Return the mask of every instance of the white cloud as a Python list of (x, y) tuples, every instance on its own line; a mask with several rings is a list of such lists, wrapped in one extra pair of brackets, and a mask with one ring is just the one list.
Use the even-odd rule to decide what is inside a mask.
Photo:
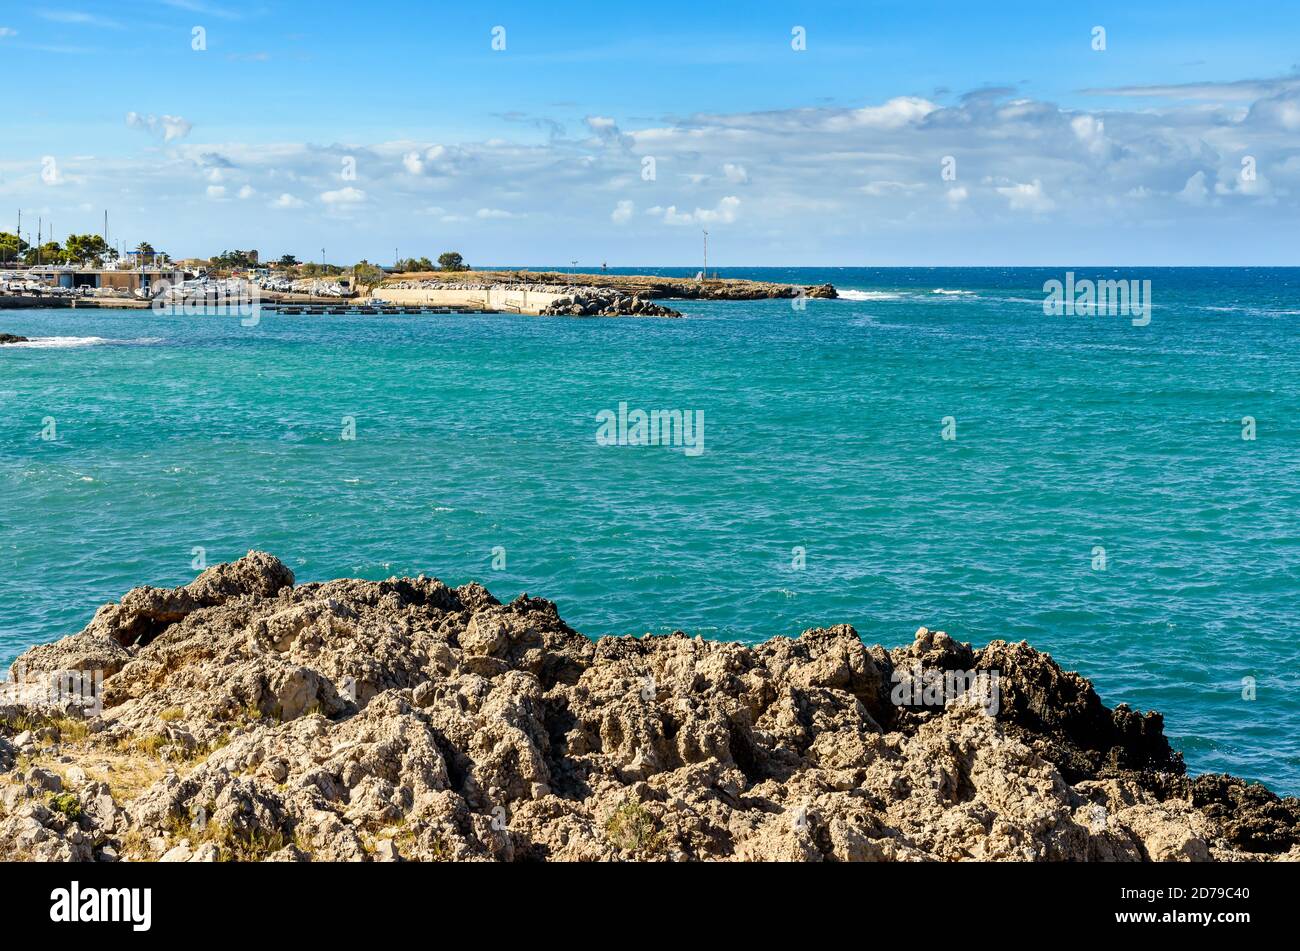
[(134, 112), (128, 112), (126, 118), (126, 124), (130, 127), (138, 129), (162, 136), (164, 142), (170, 142), (188, 136), (193, 128), (190, 122), (181, 117), (166, 115), (160, 116), (144, 115)]
[(720, 200), (714, 209), (696, 208), (694, 212), (680, 212), (675, 205), (664, 208), (658, 206), (648, 209), (646, 214), (662, 218), (665, 223), (672, 225), (697, 225), (734, 222), (741, 204), (740, 199), (734, 196), (727, 196)]
[(1013, 211), (1021, 211), (1036, 214), (1045, 213), (1054, 209), (1056, 205), (1044, 192), (1041, 180), (1036, 179), (1030, 183), (1021, 183), (1008, 186), (997, 187), (996, 191), (1008, 199), (1009, 208)]
[(408, 173), (415, 176), (420, 176), (431, 170), (432, 166), (448, 155), (448, 151), (443, 145), (434, 145), (426, 148), (416, 149), (404, 152), (402, 159), (403, 166)]
[(1266, 97), (1279, 91), (1300, 86), (1300, 76), (1290, 76), (1277, 79), (1260, 80), (1252, 79), (1235, 81), (1115, 87), (1083, 90), (1087, 95), (1105, 95), (1138, 98), (1163, 98), (1189, 100), (1235, 101), (1254, 100)]
[(256, 192), (252, 186), (246, 184), (239, 189), (238, 197), (245, 200), (251, 198)]
[(1253, 124), (1268, 125), (1291, 132), (1300, 131), (1300, 95), (1292, 90), (1281, 94), (1260, 100), (1251, 107), (1248, 118)]
[(830, 123), (831, 128), (845, 129), (858, 128), (891, 130), (914, 124), (925, 118), (938, 109), (934, 103), (918, 97), (896, 97), (879, 106), (859, 108), (833, 118)]
[(225, 186), (217, 185), (209, 185), (206, 190), (207, 198), (214, 200), (218, 200), (224, 198), (226, 191)]
[(16, 36), (18, 31), (8, 27), (0, 27), (0, 38)]
[(723, 166), (723, 172), (726, 180), (734, 184), (748, 184), (750, 179), (747, 170), (743, 165), (732, 163), (725, 163)]
[(924, 190), (925, 186), (920, 184), (889, 181), (877, 181), (861, 187), (861, 191), (874, 197), (878, 197), (894, 195), (904, 195)]
[(121, 30), (125, 27), (117, 21), (80, 11), (66, 10), (38, 10), (37, 15), (49, 21), (66, 25), (89, 26), (105, 29)]
[(356, 204), (364, 201), (366, 197), (365, 192), (352, 186), (348, 186), (341, 189), (326, 191), (320, 195), (321, 201), (328, 205), (338, 206)]
[(1090, 115), (1078, 115), (1071, 120), (1071, 128), (1076, 138), (1090, 154), (1097, 156), (1105, 156), (1110, 150), (1110, 144), (1106, 138), (1103, 121)]
[(1183, 188), (1177, 195), (1178, 199), (1190, 205), (1198, 206), (1206, 203), (1208, 196), (1205, 171), (1198, 171), (1188, 178)]
[[(1260, 83), (1257, 99), (1174, 101), (1089, 112), (1005, 90), (982, 90), (938, 103), (912, 97), (840, 106), (687, 116), (669, 121), (590, 116), (579, 129), (539, 136), (535, 124), (511, 138), (315, 143), (201, 139), (182, 118), (131, 114), (127, 124), (168, 143), (135, 156), (57, 157), (70, 203), (52, 209), (56, 221), (91, 219), (77, 204), (101, 207), (107, 194), (125, 206), (187, 201), (210, 184), (276, 208), (327, 212), (326, 225), (362, 208), (382, 227), (323, 229), (315, 216), (283, 215), (275, 222), (286, 243), (354, 244), (357, 258), (383, 252), (366, 244), (389, 230), (405, 254), (443, 224), (469, 249), (478, 233), (518, 259), (589, 241), (610, 257), (668, 253), (661, 230), (630, 227), (656, 221), (680, 231), (744, 220), (728, 245), (763, 262), (850, 259), (867, 232), (881, 239), (893, 261), (983, 261), (1003, 254), (1024, 262), (1051, 249), (1130, 255), (1154, 246), (1173, 259), (1181, 248), (1233, 248), (1237, 261), (1251, 253), (1274, 261), (1300, 208), (1300, 85)], [(212, 201), (204, 222), (181, 222), (196, 249), (246, 226), (247, 205)], [(0, 191), (39, 187), (37, 157), (0, 163)], [(1190, 211), (1197, 203), (1233, 205), (1233, 243), (1215, 242), (1209, 220)], [(365, 184), (339, 180), (340, 160), (351, 155), (366, 172)], [(1239, 177), (1246, 154), (1258, 160), (1255, 181)], [(643, 158), (654, 157), (657, 179), (642, 180)], [(981, 241), (957, 234), (963, 221), (980, 228)], [(956, 180), (940, 177), (946, 156), (954, 156)], [(507, 212), (520, 222), (508, 228), (494, 225)], [(1103, 224), (1116, 239), (1094, 237)], [(975, 208), (979, 217), (952, 212)]]

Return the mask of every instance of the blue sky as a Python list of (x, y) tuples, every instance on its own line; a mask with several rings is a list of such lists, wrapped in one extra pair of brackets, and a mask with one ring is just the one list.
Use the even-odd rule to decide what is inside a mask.
[[(43, 5), (0, 2), (0, 74), (11, 77), (0, 141), (0, 229), (11, 229), (16, 213), (53, 220), (57, 232), (96, 230), (107, 207), (115, 240), (152, 242), (180, 257), (237, 247), (349, 262), (458, 248), (473, 263), (694, 264), (705, 226), (718, 264), (1299, 264), (1294, 233), (1300, 182), (1300, 5), (1196, 3), (951, 3), (532, 3), (464, 4), (137, 0), (130, 4), (56, 1)], [(793, 28), (804, 28), (807, 49), (792, 49)], [(491, 48), (497, 26), (504, 28), (505, 50)], [(1094, 49), (1097, 26), (1105, 28), (1105, 50)], [(199, 27), (207, 49), (193, 49)]]

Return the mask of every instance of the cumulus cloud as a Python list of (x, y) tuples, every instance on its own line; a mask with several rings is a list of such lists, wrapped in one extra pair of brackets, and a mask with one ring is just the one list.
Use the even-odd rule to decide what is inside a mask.
[(724, 178), (729, 182), (735, 184), (749, 184), (749, 176), (745, 167), (740, 164), (727, 162), (723, 166), (723, 170)]
[(402, 165), (409, 174), (417, 176), (423, 175), (436, 163), (447, 154), (446, 147), (439, 145), (434, 145), (422, 150), (418, 149), (406, 152), (402, 155)]
[(327, 205), (339, 206), (356, 204), (364, 201), (366, 197), (365, 192), (352, 186), (348, 186), (341, 189), (326, 191), (320, 195), (320, 200)]
[(1290, 132), (1300, 131), (1300, 92), (1288, 91), (1259, 100), (1251, 108), (1247, 118), (1250, 123), (1270, 126)]
[(128, 112), (126, 116), (126, 123), (129, 127), (146, 131), (154, 135), (161, 136), (166, 143), (188, 136), (193, 128), (190, 122), (181, 117), (168, 115), (159, 116), (151, 115), (144, 115), (134, 112)]
[[(1232, 207), (1263, 249), (1273, 248), (1295, 217), (1300, 189), (1300, 80), (1286, 79), (1210, 89), (1218, 98), (1190, 99), (1194, 90), (1175, 90), (1167, 100), (1128, 103), (1118, 91), (1115, 107), (1101, 112), (1028, 97), (1018, 90), (985, 88), (961, 96), (899, 97), (860, 104), (645, 119), (590, 114), (572, 136), (524, 134), (439, 142), (411, 139), (326, 145), (301, 142), (200, 141), (182, 118), (131, 113), (128, 124), (170, 143), (164, 154), (80, 162), (58, 156), (58, 169), (68, 171), (68, 211), (53, 208), (55, 220), (70, 220), (80, 202), (101, 208), (103, 194), (121, 195), (121, 201), (186, 200), (209, 185), (227, 189), (221, 198), (252, 197), (282, 211), (310, 207), (338, 218), (363, 206), (380, 227), (345, 231), (360, 245), (374, 232), (393, 230), (404, 247), (435, 222), (470, 249), (477, 233), (514, 253), (591, 241), (612, 256), (624, 248), (663, 248), (664, 230), (744, 224), (729, 230), (728, 246), (776, 262), (786, 249), (838, 248), (842, 259), (870, 233), (915, 259), (929, 252), (926, 235), (951, 239), (959, 227), (976, 226), (990, 239), (963, 245), (1013, 254), (1051, 245), (1067, 256), (1075, 233), (1100, 224), (1129, 238), (1108, 247), (1151, 246), (1142, 229), (1161, 229), (1175, 242), (1211, 225), (1191, 205)], [(240, 204), (217, 200), (206, 209), (211, 218), (242, 227)], [(38, 181), (35, 161), (0, 166), (5, 182)], [(340, 159), (352, 156), (364, 179), (340, 182)], [(999, 235), (1043, 235), (1008, 252)], [(316, 239), (295, 216), (283, 216), (285, 234), (297, 226)], [(1241, 175), (1245, 156), (1255, 159), (1255, 178)], [(496, 225), (507, 215), (518, 221), (507, 229)], [(359, 246), (358, 257), (377, 251)]]
[(587, 116), (584, 122), (590, 132), (602, 143), (624, 149), (630, 148), (634, 141), (632, 137), (624, 134), (613, 118), (602, 116)]
[(713, 209), (697, 208), (692, 212), (679, 211), (675, 205), (664, 208), (657, 206), (647, 209), (647, 214), (661, 218), (668, 225), (702, 225), (718, 223), (727, 224), (735, 222), (741, 203), (740, 199), (734, 196), (728, 196), (721, 199)]
[(1206, 182), (1206, 175), (1204, 171), (1198, 171), (1188, 178), (1182, 190), (1178, 193), (1177, 198), (1185, 203), (1196, 206), (1205, 204), (1208, 198), (1209, 192)]
[(997, 187), (996, 192), (1005, 197), (1011, 210), (1040, 214), (1050, 211), (1055, 208), (1055, 204), (1044, 192), (1041, 181), (1036, 179), (1029, 183), (1022, 183)]

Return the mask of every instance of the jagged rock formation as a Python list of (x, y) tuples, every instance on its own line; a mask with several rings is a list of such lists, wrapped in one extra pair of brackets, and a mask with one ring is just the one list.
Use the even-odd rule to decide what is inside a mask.
[[(1155, 714), (1105, 708), (1087, 681), (1024, 644), (994, 643), (980, 651), (923, 628), (911, 645), (891, 651), (864, 645), (850, 626), (838, 626), (751, 646), (674, 636), (590, 640), (567, 627), (551, 602), (525, 596), (503, 606), (477, 583), (454, 589), (428, 578), (302, 584), (274, 557), (255, 552), (177, 589), (138, 588), (100, 610), (82, 632), (23, 654), (0, 700), (0, 859), (75, 860), (652, 860), (1240, 860), (1300, 858), (1300, 802), (1226, 776), (1187, 777)], [(103, 671), (102, 711), (64, 696), (54, 705), (43, 695), (45, 678), (58, 671)], [(966, 671), (979, 686), (933, 704), (924, 688), (934, 671)]]
[(21, 336), (4, 333), (0, 333), (0, 345), (30, 342), (28, 338)]

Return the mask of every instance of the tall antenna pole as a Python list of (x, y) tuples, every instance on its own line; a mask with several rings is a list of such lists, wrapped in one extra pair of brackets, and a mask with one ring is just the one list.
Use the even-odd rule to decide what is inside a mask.
[(709, 232), (707, 230), (703, 230), (704, 271), (703, 272), (705, 281), (708, 279), (708, 266), (707, 262), (708, 242), (708, 236)]
[(42, 231), (43, 219), (38, 216), (38, 225), (37, 248), (36, 262), (38, 267), (41, 265), (41, 253)]

